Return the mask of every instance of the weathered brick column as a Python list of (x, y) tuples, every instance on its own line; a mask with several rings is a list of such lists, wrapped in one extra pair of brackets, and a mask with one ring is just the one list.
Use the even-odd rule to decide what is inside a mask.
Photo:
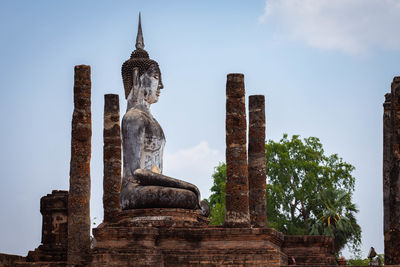
[(246, 137), (246, 120), (245, 99), (244, 74), (228, 74), (226, 88), (226, 206), (225, 225), (228, 227), (250, 227), (248, 188), (248, 171), (247, 160)]
[(42, 215), (42, 232), (41, 245), (32, 251), (29, 251), (26, 260), (27, 262), (48, 261), (52, 261), (56, 262), (63, 261), (67, 261), (68, 231), (68, 191), (58, 190), (53, 190), (51, 194), (48, 194), (40, 199), (40, 211)]
[(261, 228), (266, 226), (266, 170), (265, 147), (265, 99), (264, 95), (253, 95), (249, 97), (249, 136), (248, 159), (248, 170), (249, 192), (249, 208), (250, 212), (251, 226), (257, 228)]
[(72, 122), (71, 157), (70, 166), (70, 185), (68, 201), (68, 262), (78, 265), (84, 261), (84, 257), (90, 248), (90, 169), (91, 147), (91, 137), (92, 133), (91, 124), (91, 89), (90, 66), (83, 65), (75, 66), (74, 89), (74, 108)]
[(384, 116), (383, 120), (384, 126), (383, 140), (384, 144), (383, 153), (383, 187), (384, 209), (384, 223), (385, 265), (391, 265), (400, 264), (400, 179), (400, 77), (394, 77), (391, 87), (391, 94), (386, 96), (386, 100), (384, 106)]
[(120, 124), (119, 96), (115, 94), (106, 94), (104, 97), (105, 102), (104, 109), (104, 124), (103, 137), (104, 141), (103, 154), (104, 169), (103, 184), (103, 196), (104, 218), (104, 222), (113, 222), (116, 217), (116, 215), (120, 210), (121, 171), (121, 147)]
[[(383, 223), (384, 227), (384, 236), (385, 248), (387, 249), (390, 247), (389, 242), (387, 245), (386, 243), (389, 236), (390, 222), (390, 183), (391, 157), (391, 142), (393, 134), (392, 120), (391, 113), (391, 94), (389, 93), (385, 95), (385, 101), (383, 105), (384, 110), (383, 117), (383, 203), (384, 209), (383, 213), (384, 217)], [(385, 249), (385, 262), (390, 261), (388, 251), (387, 253)]]
[(66, 254), (68, 234), (67, 232), (68, 214), (68, 191), (57, 190), (53, 190), (52, 193), (42, 197), (40, 201), (40, 211), (43, 217), (42, 226), (42, 242), (43, 246), (53, 249), (59, 248), (65, 251), (64, 258), (63, 260), (66, 260)]

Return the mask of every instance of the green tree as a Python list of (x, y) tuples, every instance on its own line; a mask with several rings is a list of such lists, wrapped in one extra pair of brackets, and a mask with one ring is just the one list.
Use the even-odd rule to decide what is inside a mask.
[(318, 199), (321, 207), (315, 211), (318, 220), (312, 225), (310, 234), (315, 235), (325, 235), (332, 236), (335, 240), (335, 251), (338, 252), (347, 244), (356, 252), (358, 252), (358, 248), (361, 242), (361, 229), (356, 220), (355, 215), (358, 211), (354, 203), (351, 202), (351, 197), (348, 193), (341, 189), (330, 189), (321, 191), (318, 195)]
[(208, 200), (210, 207), (210, 224), (215, 225), (221, 225), (224, 223), (225, 215), (225, 200), (226, 170), (226, 163), (220, 163), (219, 166), (215, 167), (214, 174), (212, 175), (213, 179), (213, 185), (211, 189), (212, 193)]
[[(286, 134), (279, 142), (269, 140), (266, 145), (267, 189), (267, 208), (268, 226), (290, 235), (326, 234), (334, 237), (336, 251), (339, 252), (346, 244), (355, 249), (359, 247), (361, 238), (361, 229), (356, 220), (355, 215), (358, 211), (352, 201), (352, 196), (354, 189), (355, 179), (351, 174), (354, 169), (352, 165), (345, 162), (336, 154), (326, 156), (318, 138), (310, 137), (302, 140), (295, 134), (290, 140)], [(212, 224), (223, 224), (225, 208), (225, 185), (226, 169), (225, 164), (220, 164), (213, 175), (214, 181), (210, 198), (211, 218)]]

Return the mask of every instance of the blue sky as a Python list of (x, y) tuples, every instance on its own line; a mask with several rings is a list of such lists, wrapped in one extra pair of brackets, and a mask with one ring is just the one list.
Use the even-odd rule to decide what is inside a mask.
[(152, 112), (164, 129), (167, 141), (163, 173), (197, 184), (204, 197), (209, 197), (213, 167), (224, 160), (225, 142), (225, 92), (226, 74), (233, 72), (245, 73), (246, 95), (262, 94), (266, 95), (267, 138), (278, 141), (284, 133), (319, 137), (327, 153), (338, 153), (343, 159), (356, 167), (354, 174), (357, 180), (354, 199), (360, 210), (358, 218), (363, 230), (363, 251), (365, 257), (370, 246), (374, 246), (378, 253), (383, 253), (382, 214), (382, 104), (393, 77), (400, 74), (400, 36), (396, 27), (400, 22), (400, 2), (396, 0), (264, 0), (260, 1), (22, 1), (2, 1), (0, 11), (0, 78), (1, 82), (0, 119), (2, 126), (0, 133), (0, 215), (0, 252), (24, 255), (39, 245), (41, 232), (40, 198), (55, 189), (68, 189), (70, 150), (70, 136), (73, 105), (73, 66), (86, 63), (92, 67), (92, 112), (93, 116), (91, 217), (98, 223), (102, 220), (102, 124), (104, 93), (120, 94), (121, 114), (126, 110), (120, 67), (134, 49), (138, 12), (142, 11), (142, 19), (145, 48), (160, 65), (164, 84), (159, 103), (152, 106)]

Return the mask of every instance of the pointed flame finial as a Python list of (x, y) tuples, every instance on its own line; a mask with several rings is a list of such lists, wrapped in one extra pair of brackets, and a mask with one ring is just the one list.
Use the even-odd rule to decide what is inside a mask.
[(139, 18), (138, 31), (136, 41), (136, 46), (135, 44), (136, 49), (144, 49), (144, 43), (142, 30), (141, 21), (141, 14), (139, 11)]

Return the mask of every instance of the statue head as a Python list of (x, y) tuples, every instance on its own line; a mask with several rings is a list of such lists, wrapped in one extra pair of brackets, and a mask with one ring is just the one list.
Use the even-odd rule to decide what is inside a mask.
[(140, 77), (140, 87), (139, 85), (140, 90), (143, 90), (143, 96), (144, 100), (150, 104), (156, 103), (160, 94), (160, 90), (164, 87), (163, 86), (161, 82), (161, 77), (159, 68), (157, 64), (152, 64)]
[[(149, 54), (144, 49), (144, 44), (141, 23), (141, 17), (139, 12), (139, 17), (138, 32), (136, 40), (136, 48), (131, 54), (130, 59), (124, 62), (121, 69), (124, 87), (125, 95), (126, 100), (132, 88), (134, 80), (133, 73), (133, 68), (138, 68), (138, 76), (142, 78), (145, 73), (147, 73), (145, 77), (151, 78), (149, 73), (152, 73), (153, 77), (157, 75), (159, 84), (158, 86), (158, 90), (163, 88), (161, 77), (161, 73), (157, 62), (149, 58)], [(144, 80), (148, 81), (147, 78)]]

